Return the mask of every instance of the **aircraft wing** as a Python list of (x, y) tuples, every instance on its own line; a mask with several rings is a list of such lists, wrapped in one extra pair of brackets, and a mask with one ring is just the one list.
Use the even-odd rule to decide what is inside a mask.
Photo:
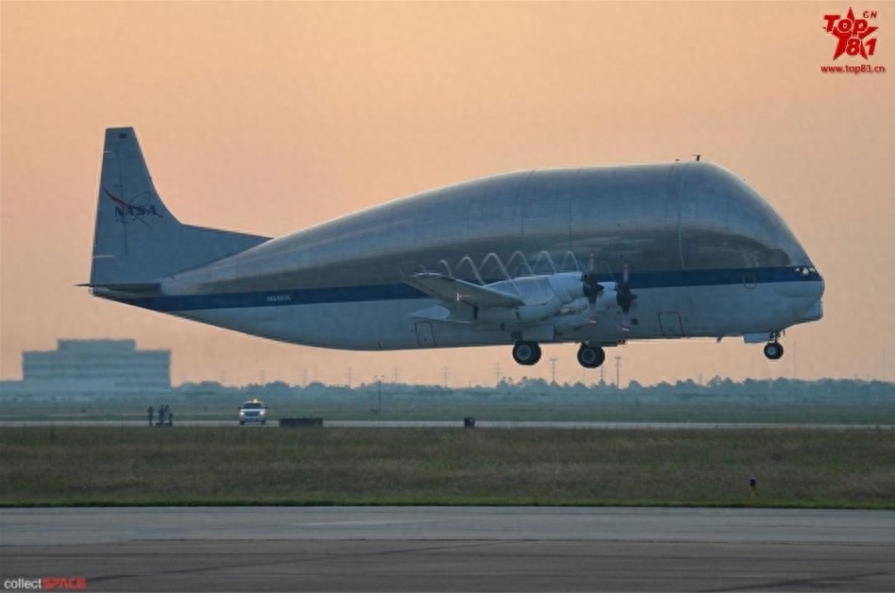
[(524, 301), (517, 296), (484, 286), (474, 284), (435, 273), (419, 273), (405, 280), (406, 283), (429, 295), (449, 303), (462, 302), (481, 309), (492, 308), (509, 308), (523, 305)]

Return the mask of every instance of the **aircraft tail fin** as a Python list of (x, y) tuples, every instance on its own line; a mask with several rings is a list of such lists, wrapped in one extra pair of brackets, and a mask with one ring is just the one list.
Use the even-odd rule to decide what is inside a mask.
[(181, 224), (167, 208), (159, 196), (152, 181), (133, 128), (108, 128), (106, 132), (98, 201), (89, 287), (147, 287), (156, 283), (161, 278), (180, 271), (202, 265), (248, 249), (269, 239), (265, 237)]

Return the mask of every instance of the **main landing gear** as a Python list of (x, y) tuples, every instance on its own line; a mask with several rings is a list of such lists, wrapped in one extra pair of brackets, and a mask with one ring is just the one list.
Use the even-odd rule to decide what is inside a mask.
[[(540, 346), (535, 342), (518, 342), (514, 345), (512, 353), (514, 359), (519, 365), (530, 366), (536, 364), (540, 359), (542, 354)], [(597, 368), (602, 365), (605, 359), (605, 353), (602, 347), (582, 344), (578, 352), (577, 357), (579, 364), (586, 368)]]
[(580, 365), (585, 368), (597, 368), (602, 365), (605, 359), (605, 353), (602, 347), (585, 344), (582, 344), (577, 354), (577, 359)]
[(784, 347), (778, 341), (780, 336), (780, 332), (772, 332), (769, 337), (769, 341), (765, 346), (763, 350), (765, 356), (770, 360), (778, 360), (784, 355)]
[(529, 366), (536, 364), (541, 359), (541, 349), (536, 342), (519, 342), (514, 345), (512, 353), (515, 361), (520, 365)]

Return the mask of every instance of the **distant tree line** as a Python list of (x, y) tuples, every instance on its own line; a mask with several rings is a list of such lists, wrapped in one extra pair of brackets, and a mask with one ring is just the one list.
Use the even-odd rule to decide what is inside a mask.
[(236, 387), (224, 386), (216, 382), (185, 383), (172, 391), (189, 398), (231, 396), (238, 398), (328, 400), (367, 398), (380, 389), (392, 400), (477, 399), (487, 401), (535, 401), (545, 398), (576, 400), (627, 401), (634, 397), (642, 401), (743, 400), (757, 401), (818, 402), (825, 401), (847, 403), (871, 402), (895, 404), (895, 383), (844, 379), (825, 379), (810, 381), (786, 379), (734, 381), (716, 376), (703, 385), (688, 379), (672, 383), (664, 382), (651, 386), (643, 386), (635, 380), (621, 390), (613, 385), (555, 384), (540, 378), (518, 380), (504, 379), (496, 387), (447, 388), (435, 385), (415, 385), (399, 383), (368, 383), (353, 387), (326, 385), (316, 382), (303, 386), (290, 385), (280, 381)]
[[(384, 382), (365, 383), (352, 387), (314, 382), (301, 386), (278, 381), (240, 386), (227, 386), (214, 381), (181, 384), (162, 396), (174, 401), (212, 402), (231, 401), (235, 405), (247, 399), (289, 400), (347, 402), (369, 398), (380, 390), (383, 396), (393, 401), (445, 401), (472, 400), (484, 402), (516, 401), (535, 402), (548, 399), (570, 403), (581, 402), (628, 402), (632, 400), (651, 403), (744, 401), (767, 402), (891, 403), (895, 406), (895, 383), (846, 379), (823, 379), (812, 381), (787, 379), (747, 380), (740, 382), (715, 376), (703, 385), (690, 379), (676, 382), (645, 386), (634, 380), (620, 390), (613, 384), (552, 383), (540, 378), (506, 379), (491, 387), (478, 386), (463, 388)], [(104, 393), (76, 397), (82, 401), (145, 399), (144, 395)], [(5, 389), (0, 391), (0, 401), (10, 402), (42, 399), (30, 394), (20, 394)], [(63, 400), (67, 397), (59, 395), (50, 400)], [(152, 397), (157, 400), (161, 395), (156, 393)]]

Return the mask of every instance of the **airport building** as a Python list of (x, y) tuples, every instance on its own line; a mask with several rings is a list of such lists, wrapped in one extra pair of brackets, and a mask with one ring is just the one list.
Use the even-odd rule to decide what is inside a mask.
[(34, 394), (59, 395), (92, 395), (143, 394), (165, 392), (171, 389), (170, 374), (171, 350), (137, 350), (135, 340), (58, 340), (57, 350), (23, 352), (23, 380), (20, 385), (23, 391)]

